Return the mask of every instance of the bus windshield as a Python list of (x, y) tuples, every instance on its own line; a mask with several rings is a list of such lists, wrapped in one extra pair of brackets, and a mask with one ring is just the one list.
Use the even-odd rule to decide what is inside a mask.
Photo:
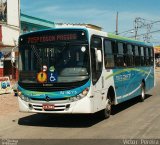
[(89, 59), (89, 48), (87, 44), (79, 43), (71, 43), (67, 42), (69, 43), (54, 43), (42, 44), (44, 43), (38, 44), (39, 43), (28, 45), (21, 45), (20, 49), (19, 50), (19, 81), (22, 83), (40, 83), (38, 82), (45, 83), (62, 83), (73, 82), (82, 81), (88, 79), (90, 74)]

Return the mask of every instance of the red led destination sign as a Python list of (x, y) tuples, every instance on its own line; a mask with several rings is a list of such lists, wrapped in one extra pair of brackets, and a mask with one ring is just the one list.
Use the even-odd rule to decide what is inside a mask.
[(75, 33), (71, 34), (63, 34), (53, 35), (39, 36), (31, 36), (27, 38), (27, 40), (28, 44), (39, 43), (46, 42), (61, 41), (76, 40), (77, 38), (77, 34), (73, 34)]

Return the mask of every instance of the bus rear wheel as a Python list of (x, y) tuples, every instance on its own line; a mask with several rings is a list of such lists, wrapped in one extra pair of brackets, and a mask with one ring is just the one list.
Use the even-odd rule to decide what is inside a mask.
[(145, 99), (145, 85), (142, 81), (141, 86), (141, 91), (140, 100), (142, 103)]

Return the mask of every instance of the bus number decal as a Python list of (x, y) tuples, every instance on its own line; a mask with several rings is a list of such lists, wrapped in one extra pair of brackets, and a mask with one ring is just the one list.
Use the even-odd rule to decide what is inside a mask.
[(60, 91), (60, 94), (63, 95), (73, 95), (77, 94), (77, 91), (76, 90), (73, 90), (69, 91)]
[(129, 80), (131, 78), (131, 74), (124, 74), (116, 76), (115, 80), (116, 78), (116, 81), (122, 81)]

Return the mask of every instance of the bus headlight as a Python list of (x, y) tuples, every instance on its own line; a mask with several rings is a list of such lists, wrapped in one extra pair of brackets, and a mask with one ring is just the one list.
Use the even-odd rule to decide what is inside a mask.
[(22, 93), (19, 97), (23, 100), (27, 102), (30, 102), (30, 98), (25, 96), (24, 96)]
[(22, 94), (22, 92), (20, 91), (18, 91), (18, 96), (21, 96)]
[(77, 101), (83, 98), (88, 94), (89, 90), (87, 87), (86, 89), (84, 89), (81, 93), (74, 97), (70, 97), (69, 100), (72, 102)]

